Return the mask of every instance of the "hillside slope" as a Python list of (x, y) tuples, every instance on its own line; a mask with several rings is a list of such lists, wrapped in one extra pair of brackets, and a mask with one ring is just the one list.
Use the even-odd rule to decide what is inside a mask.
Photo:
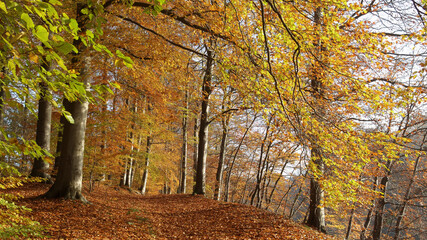
[(279, 216), (249, 206), (220, 202), (199, 196), (185, 195), (167, 195), (143, 196), (131, 193), (123, 189), (115, 189), (102, 185), (98, 187), (91, 193), (85, 191), (85, 195), (92, 204), (85, 204), (75, 201), (35, 199), (35, 197), (45, 192), (49, 186), (42, 184), (29, 184), (12, 191), (25, 196), (19, 203), (33, 209), (31, 216), (42, 224), (48, 227), (46, 233), (54, 238), (78, 239), (317, 239), (331, 239), (333, 238), (312, 230), (302, 225), (283, 219)]

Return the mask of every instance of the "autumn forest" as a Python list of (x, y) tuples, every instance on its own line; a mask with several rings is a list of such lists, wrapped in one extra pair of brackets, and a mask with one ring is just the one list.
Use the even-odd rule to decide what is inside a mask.
[[(57, 237), (63, 239), (293, 239), (426, 239), (427, 213), (427, 161), (427, 1), (423, 0), (155, 0), (62, 0), (0, 0), (0, 239), (9, 239)], [(61, 229), (65, 219), (75, 219), (66, 225), (72, 230), (89, 223), (95, 225), (78, 235)], [(107, 226), (117, 226), (116, 234), (109, 235)], [(97, 215), (92, 221), (83, 219)], [(93, 221), (108, 219), (102, 224)]]

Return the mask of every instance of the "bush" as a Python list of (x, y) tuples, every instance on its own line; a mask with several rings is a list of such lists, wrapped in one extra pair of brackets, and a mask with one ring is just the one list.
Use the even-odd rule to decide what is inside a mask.
[[(38, 238), (43, 238), (44, 227), (38, 222), (32, 220), (28, 217), (24, 215), (32, 210), (31, 209), (17, 205), (13, 202), (22, 197), (12, 194), (4, 193), (0, 193), (0, 239), (17, 239), (33, 237)], [(43, 180), (38, 178), (29, 178), (21, 176), (17, 169), (3, 162), (0, 162), (0, 189), (7, 189), (22, 186), (23, 183), (28, 182), (35, 182)]]

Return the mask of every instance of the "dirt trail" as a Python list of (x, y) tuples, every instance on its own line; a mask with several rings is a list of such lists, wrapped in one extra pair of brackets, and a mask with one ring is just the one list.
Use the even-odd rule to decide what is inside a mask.
[(252, 207), (236, 204), (226, 203), (204, 198), (200, 196), (184, 195), (168, 195), (142, 196), (123, 189), (115, 189), (105, 186), (99, 186), (91, 193), (85, 192), (85, 196), (92, 204), (86, 204), (76, 201), (37, 199), (33, 198), (47, 191), (49, 186), (42, 184), (29, 184), (18, 189), (12, 190), (26, 197), (19, 202), (34, 210), (29, 214), (36, 220), (47, 227), (47, 234), (54, 239), (317, 239), (333, 239), (294, 222), (283, 219), (279, 216)]

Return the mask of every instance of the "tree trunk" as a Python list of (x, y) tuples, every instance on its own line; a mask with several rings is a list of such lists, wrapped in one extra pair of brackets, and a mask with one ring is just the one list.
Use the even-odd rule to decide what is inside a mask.
[(401, 226), (408, 202), (410, 198), (410, 194), (412, 187), (412, 186), (415, 181), (416, 176), (418, 169), (419, 162), (421, 157), (421, 155), (419, 155), (416, 160), (415, 163), (411, 178), (405, 193), (404, 200), (403, 204), (400, 207), (398, 216), (396, 221), (395, 230), (394, 240), (397, 240), (399, 237), (401, 230)]
[[(325, 213), (325, 209), (321, 205), (324, 198), (324, 193), (321, 188), (320, 184), (317, 177), (311, 175), (310, 182), (310, 194), (309, 213), (307, 223), (308, 225), (317, 229), (322, 232), (326, 232)], [(320, 122), (324, 121), (318, 117), (318, 115), (322, 116), (326, 116), (325, 108), (323, 104), (324, 87), (321, 79), (322, 75), (322, 66), (319, 66), (319, 61), (321, 61), (322, 52), (326, 50), (322, 48), (321, 40), (317, 40), (314, 42), (315, 50), (315, 55), (318, 59), (316, 60), (312, 69), (311, 86), (313, 93), (313, 105), (317, 115), (312, 114)], [(311, 163), (313, 171), (317, 171), (318, 175), (323, 176), (325, 168), (322, 155), (322, 150), (319, 146), (318, 140), (316, 136), (311, 136), (313, 137), (311, 149)], [(314, 14), (314, 20), (315, 28), (321, 28), (322, 19), (322, 7), (316, 7)]]
[(225, 192), (224, 201), (228, 202), (229, 200), (229, 189), (231, 177), (231, 173), (236, 159), (244, 140), (245, 139), (247, 134), (254, 123), (255, 121), (258, 117), (256, 114), (250, 124), (246, 129), (243, 136), (242, 137), (236, 150), (232, 160), (229, 167), (228, 167), (226, 180), (225, 183), (225, 189), (224, 194)]
[[(3, 109), (5, 94), (5, 89), (4, 91), (5, 82), (4, 84), (1, 80), (0, 82), (0, 128), (3, 127)], [(1, 76), (6, 77), (4, 76), (6, 73), (5, 68), (3, 67), (1, 71)]]
[(354, 215), (355, 208), (354, 206), (351, 210), (350, 216), (346, 232), (345, 240), (349, 240), (350, 238), (350, 237), (352, 226)]
[(149, 170), (148, 170), (150, 158), (149, 158), (152, 142), (152, 140), (150, 136), (147, 136), (146, 148), (146, 152), (144, 168), (142, 179), (142, 183), (141, 192), (142, 194), (146, 194), (146, 189), (148, 177)]
[(214, 195), (214, 199), (216, 200), (220, 200), (221, 196), (222, 186), (223, 180), (224, 160), (225, 158), (226, 144), (228, 132), (229, 118), (227, 115), (227, 119), (222, 121), (223, 129), (220, 147), (220, 152), (216, 177), (216, 181)]
[[(65, 110), (70, 113), (74, 120), (74, 124), (67, 122), (65, 123), (61, 151), (61, 163), (58, 170), (58, 174), (55, 182), (49, 190), (44, 196), (48, 198), (58, 198), (62, 197), (68, 199), (78, 199), (87, 202), (81, 192), (82, 188), (84, 149), (85, 135), (87, 116), (89, 104), (85, 97), (81, 97), (75, 101), (71, 101), (65, 98), (64, 103)], [(81, 54), (85, 51), (86, 47), (79, 38), (72, 43), (78, 49), (78, 53), (74, 55), (71, 61), (72, 65), (79, 73), (86, 90), (89, 91), (90, 77), (89, 69), (91, 69), (89, 57), (82, 57)], [(87, 6), (81, 3), (77, 3), (76, 20), (83, 33), (86, 29), (85, 24), (86, 20), (82, 10)]]
[[(267, 199), (266, 200), (267, 206), (266, 210), (268, 208), (270, 204), (274, 193), (277, 187), (278, 183), (283, 176), (284, 170), (285, 170), (287, 165), (289, 162), (289, 158), (287, 158), (281, 169), (280, 173), (274, 184), (270, 193)], [(289, 154), (290, 157), (298, 148), (298, 146), (294, 147)]]
[[(268, 153), (271, 145), (271, 141), (270, 140), (268, 144), (268, 148), (267, 152), (264, 158), (264, 150), (269, 133), (270, 125), (272, 119), (272, 115), (269, 119), (268, 125), (267, 125), (264, 137), (261, 144), (260, 153), (260, 157), (258, 163), (256, 179), (256, 183), (255, 188), (251, 195), (251, 199), (250, 204), (253, 206), (257, 206), (258, 208), (258, 205), (261, 200), (260, 196), (261, 186), (261, 182), (264, 174), (264, 170), (267, 158), (268, 158)], [(257, 200), (256, 200), (255, 204), (254, 204), (255, 196)]]
[(61, 159), (61, 151), (63, 138), (64, 126), (67, 121), (63, 114), (62, 116), (61, 114), (60, 121), (60, 125), (58, 129), (57, 139), (57, 143), (55, 156), (54, 169), (55, 174), (58, 174), (56, 173), (60, 165)]
[[(376, 202), (374, 199), (372, 202), (372, 204), (368, 211), (367, 216), (366, 218), (360, 234), (360, 240), (364, 240), (366, 239), (366, 235), (367, 229), (368, 229), (371, 222), (373, 210), (374, 210)], [(378, 181), (378, 177), (375, 177), (374, 182), (374, 191), (377, 191)]]
[(196, 175), (197, 169), (197, 164), (198, 150), (197, 146), (198, 146), (197, 134), (198, 130), (198, 121), (197, 116), (194, 120), (193, 139), (194, 137), (193, 150), (193, 190), (195, 187), (195, 185), (197, 177)]
[(196, 182), (193, 194), (205, 195), (206, 173), (206, 160), (207, 156), (208, 136), (208, 131), (209, 123), (208, 119), (209, 109), (209, 99), (213, 89), (212, 86), (212, 72), (213, 62), (212, 51), (209, 49), (207, 49), (207, 57), (206, 68), (202, 88), (202, 99), (200, 121), (199, 133), (198, 137), (199, 141), (198, 148), (198, 158), (196, 176)]
[(383, 196), (378, 199), (377, 206), (375, 214), (373, 231), (372, 232), (372, 240), (380, 240), (383, 226), (383, 219), (385, 207), (386, 201), (385, 203), (386, 194), (386, 190), (389, 178), (389, 170), (387, 174), (387, 175), (382, 178), (380, 182), (382, 189)]
[(125, 159), (125, 163), (123, 175), (122, 174), (121, 180), (119, 184), (121, 186), (125, 186), (127, 182), (128, 174), (127, 176), (128, 168), (128, 159)]
[(188, 133), (188, 91), (187, 89), (185, 92), (185, 107), (183, 117), (182, 127), (183, 131), (182, 137), (183, 139), (182, 152), (180, 168), (180, 181), (179, 186), (178, 193), (186, 193), (186, 187), (187, 167), (187, 155), (188, 149), (187, 147)]
[[(326, 232), (325, 216), (325, 212), (324, 207), (321, 206), (324, 196), (324, 194), (317, 179), (313, 175), (310, 180), (310, 195), (309, 214), (307, 224), (308, 225), (321, 231)], [(311, 152), (312, 153), (311, 160), (311, 164), (313, 164), (316, 169), (315, 171), (319, 171), (322, 175), (324, 172), (324, 165), (323, 160), (319, 151), (317, 148), (313, 148)]]
[[(128, 186), (130, 189), (132, 185), (133, 172), (134, 170), (133, 162), (134, 164), (133, 158), (129, 158), (129, 163), (128, 176), (126, 186)], [(133, 149), (133, 147), (131, 147), (131, 152)]]
[(85, 100), (71, 102), (66, 99), (64, 101), (64, 105), (67, 111), (70, 112), (74, 120), (74, 124), (67, 122), (64, 127), (64, 132), (61, 153), (61, 163), (58, 172), (57, 178), (54, 184), (44, 196), (48, 198), (56, 198), (63, 197), (67, 199), (78, 199), (84, 201), (86, 201), (81, 193), (83, 170), (84, 144), (85, 132), (88, 108), (88, 102)]
[[(49, 153), (50, 148), (51, 128), (51, 123), (52, 107), (46, 95), (50, 94), (46, 84), (42, 83), (40, 84), (41, 90), (41, 95), (39, 100), (38, 113), (37, 125), (36, 136), (36, 143), (43, 149)], [(47, 182), (51, 182), (51, 178), (48, 173), (49, 167), (49, 163), (45, 161), (40, 157), (35, 159), (34, 158), (34, 163), (30, 176), (37, 177), (41, 177), (47, 179)]]
[[(148, 134), (146, 141), (146, 151), (144, 167), (142, 179), (141, 188), (141, 194), (146, 194), (147, 190), (147, 185), (149, 170), (150, 157), (150, 153), (151, 149), (152, 141), (151, 133)], [(153, 106), (149, 98), (147, 98), (147, 110), (150, 114), (152, 112), (153, 108)], [(150, 125), (149, 123), (149, 127), (151, 127)]]
[(386, 171), (385, 176), (381, 179), (379, 189), (380, 187), (379, 191), (381, 191), (382, 195), (379, 199), (377, 199), (375, 214), (374, 223), (372, 234), (372, 240), (380, 240), (381, 238), (383, 226), (383, 220), (386, 202), (387, 191), (387, 187), (389, 180), (389, 176), (391, 175), (391, 171), (393, 166), (393, 162), (389, 160), (386, 164)]

